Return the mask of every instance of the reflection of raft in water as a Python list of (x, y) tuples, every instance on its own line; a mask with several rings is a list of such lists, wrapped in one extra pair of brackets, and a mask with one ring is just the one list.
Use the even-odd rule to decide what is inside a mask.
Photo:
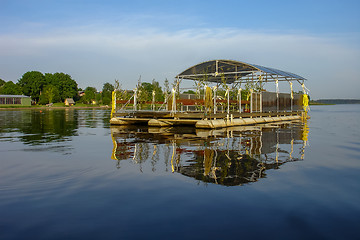
[(266, 170), (279, 168), (283, 164), (287, 162), (302, 160), (304, 156), (305, 143), (302, 139), (306, 139), (307, 129), (299, 122), (294, 124), (278, 125), (264, 125), (236, 127), (225, 129), (218, 129), (210, 130), (190, 128), (153, 128), (129, 126), (112, 126), (111, 130), (114, 142), (114, 146), (112, 158), (117, 161), (118, 168), (121, 161), (128, 160), (132, 161), (140, 166), (145, 166), (149, 160), (154, 168), (160, 169), (165, 166), (165, 171), (170, 171), (167, 167), (171, 167), (171, 171), (206, 182), (230, 186), (253, 182), (266, 176)]
[[(153, 101), (146, 100), (138, 101), (144, 90), (140, 90), (141, 85), (134, 89), (133, 94), (130, 99), (122, 99), (121, 95), (117, 97), (117, 92), (113, 91), (112, 113), (110, 123), (116, 125), (144, 124), (155, 127), (160, 127), (182, 125), (190, 125), (199, 128), (211, 129), (235, 126), (240, 126), (296, 120), (306, 117), (306, 113), (308, 106), (308, 99), (306, 88), (304, 84), (305, 78), (295, 74), (267, 67), (230, 60), (213, 60), (198, 64), (189, 68), (176, 76), (176, 83), (171, 92), (166, 92), (165, 102), (155, 102), (155, 89), (152, 94)], [(180, 93), (180, 84), (183, 79), (195, 80), (197, 88), (191, 93)], [(290, 84), (290, 93), (279, 93), (279, 82), (284, 82)], [(294, 94), (292, 82), (297, 82), (301, 84), (304, 94)], [(267, 83), (275, 83), (276, 92), (266, 92), (263, 87)], [(141, 110), (139, 105), (146, 105), (148, 110)], [(246, 91), (240, 87), (245, 84)]]

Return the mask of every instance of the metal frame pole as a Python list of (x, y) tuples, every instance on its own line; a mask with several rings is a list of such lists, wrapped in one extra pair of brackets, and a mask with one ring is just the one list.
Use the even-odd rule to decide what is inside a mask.
[(216, 91), (217, 87), (215, 86), (213, 87), (214, 95), (214, 101), (213, 99), (214, 103), (214, 109), (213, 110), (215, 111), (213, 111), (215, 115), (217, 110), (217, 106), (216, 103), (217, 105), (216, 98)]
[(241, 86), (238, 91), (238, 99), (239, 103), (238, 101), (239, 105), (239, 113), (242, 113), (241, 104), (241, 89), (242, 91)]
[(153, 90), (152, 95), (152, 110), (155, 110), (155, 90)]
[(228, 88), (227, 104), (227, 113), (229, 116), (230, 108), (230, 89)]
[(279, 91), (278, 84), (278, 80), (276, 79), (275, 83), (276, 87), (276, 91), (277, 101), (277, 112), (279, 112)]
[(254, 112), (253, 111), (253, 91), (254, 90), (250, 89), (250, 113)]
[(176, 113), (176, 91), (173, 87), (172, 92), (172, 99), (173, 97), (172, 102), (172, 112), (175, 113)]
[(134, 111), (137, 111), (137, 88), (135, 88), (134, 99), (134, 103), (133, 107)]
[(289, 81), (291, 94), (291, 103), (290, 101), (291, 105), (291, 113), (293, 110), (293, 100), (294, 96), (293, 95), (293, 91), (292, 82)]

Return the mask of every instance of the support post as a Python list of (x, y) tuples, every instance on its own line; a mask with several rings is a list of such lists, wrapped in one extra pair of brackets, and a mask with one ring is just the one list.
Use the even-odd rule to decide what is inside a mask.
[(228, 86), (227, 93), (227, 113), (229, 116), (230, 108), (230, 96), (229, 98), (230, 92), (229, 93), (230, 90)]
[(253, 111), (253, 89), (250, 89), (250, 113), (254, 112)]
[(155, 90), (153, 90), (152, 93), (152, 110), (155, 110)]
[(238, 99), (239, 109), (239, 113), (242, 113), (241, 104), (241, 89), (242, 91), (241, 86), (238, 91)]
[(113, 116), (116, 110), (116, 92), (115, 89), (112, 93), (112, 107), (111, 114), (111, 118), (113, 118)]
[(289, 82), (290, 86), (291, 96), (291, 113), (293, 110), (293, 97), (294, 99), (293, 94), (293, 89), (292, 82)]
[(215, 72), (215, 76), (217, 76), (218, 72), (218, 61), (216, 59), (216, 67)]
[(176, 91), (173, 87), (172, 92), (172, 113), (174, 113), (175, 115), (176, 111)]
[(203, 98), (204, 102), (204, 106), (205, 112), (204, 110), (205, 113), (205, 117), (207, 114), (206, 99), (206, 92), (207, 86), (205, 82), (204, 89), (204, 97)]
[(214, 103), (214, 113), (215, 115), (217, 111), (217, 107), (216, 103), (217, 105), (216, 98), (216, 93), (217, 87), (215, 86), (213, 87), (214, 95), (214, 101), (213, 99)]
[(134, 111), (137, 111), (137, 88), (135, 88), (134, 99), (134, 103), (133, 107)]
[(277, 102), (277, 112), (279, 112), (279, 90), (278, 83), (278, 79), (275, 80), (276, 88)]

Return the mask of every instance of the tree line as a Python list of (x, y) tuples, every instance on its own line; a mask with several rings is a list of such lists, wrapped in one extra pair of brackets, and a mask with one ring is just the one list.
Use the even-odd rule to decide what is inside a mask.
[[(38, 71), (28, 71), (19, 79), (17, 83), (0, 79), (0, 94), (13, 95), (23, 95), (30, 96), (36, 104), (46, 104), (51, 103), (64, 102), (66, 98), (73, 98), (75, 102), (90, 103), (94, 101), (104, 104), (111, 104), (111, 93), (114, 89), (113, 85), (109, 83), (104, 83), (103, 90), (100, 94), (94, 87), (87, 87), (84, 91), (80, 88), (78, 88), (77, 82), (68, 74), (60, 72), (61, 73), (46, 73), (44, 74)], [(86, 95), (80, 96), (79, 92), (84, 92)]]
[(76, 81), (72, 79), (70, 75), (63, 73), (46, 73), (44, 74), (38, 71), (28, 71), (19, 79), (17, 83), (10, 81), (5, 82), (4, 80), (0, 80), (0, 93), (3, 94), (19, 95), (24, 94), (22, 95), (30, 96), (35, 103), (44, 104), (48, 103), (63, 102), (67, 98), (76, 98), (78, 95), (78, 85)]
[[(96, 88), (89, 86), (84, 89), (78, 88), (77, 82), (68, 74), (60, 72), (61, 73), (46, 73), (44, 74), (38, 71), (28, 71), (15, 83), (11, 81), (5, 81), (0, 78), (0, 94), (11, 95), (23, 95), (30, 96), (36, 104), (46, 104), (51, 103), (64, 102), (66, 98), (73, 98), (75, 102), (90, 104), (94, 102), (110, 106), (112, 98), (112, 92), (116, 89), (123, 93), (125, 99), (131, 96), (131, 91), (122, 90), (119, 81), (115, 80), (115, 85), (108, 82), (103, 84), (102, 92), (98, 92)], [(146, 101), (151, 101), (154, 93), (155, 101), (163, 101), (166, 94), (162, 89), (157, 81), (153, 80), (152, 83), (144, 82), (139, 82), (137, 87), (140, 92), (139, 96), (139, 100)], [(168, 80), (165, 80), (165, 90), (169, 91), (169, 85)]]
[[(0, 94), (19, 95), (23, 94), (31, 97), (34, 102), (38, 104), (46, 104), (51, 103), (64, 102), (66, 98), (72, 98), (76, 102), (90, 104), (94, 102), (105, 105), (110, 105), (112, 98), (112, 91), (117, 90), (117, 99), (128, 100), (134, 94), (134, 90), (122, 90), (120, 82), (116, 79), (114, 85), (108, 82), (104, 83), (101, 93), (94, 87), (86, 87), (84, 90), (78, 87), (78, 83), (68, 74), (62, 73), (42, 73), (38, 71), (28, 71), (16, 82), (0, 80)], [(157, 102), (162, 102), (171, 94), (171, 88), (176, 87), (176, 81), (171, 85), (166, 78), (163, 89), (154, 78), (151, 83), (147, 82), (141, 82), (140, 78), (136, 87), (137, 91), (137, 100), (142, 103), (154, 101)], [(227, 90), (231, 99), (236, 99), (238, 94), (238, 89), (229, 89), (224, 78), (217, 91), (217, 97), (226, 99)], [(259, 86), (250, 82), (246, 82), (245, 88), (241, 92), (241, 97), (244, 101), (249, 99), (249, 89), (253, 89), (256, 91), (261, 91), (263, 86), (260, 82)], [(206, 78), (197, 83), (197, 92), (189, 90), (183, 93), (197, 94), (200, 99), (204, 94), (204, 86), (206, 86)]]

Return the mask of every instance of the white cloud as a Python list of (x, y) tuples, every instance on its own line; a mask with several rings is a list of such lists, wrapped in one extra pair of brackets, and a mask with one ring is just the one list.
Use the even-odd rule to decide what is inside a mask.
[[(189, 67), (202, 61), (214, 59), (232, 59), (277, 68), (295, 73), (308, 78), (307, 84), (310, 89), (313, 98), (360, 98), (357, 89), (360, 89), (358, 78), (360, 74), (359, 62), (360, 58), (360, 51), (358, 47), (328, 37), (310, 36), (302, 34), (292, 34), (244, 31), (236, 29), (191, 29), (173, 32), (168, 32), (151, 29), (103, 28), (96, 26), (81, 28), (63, 29), (36, 35), (0, 35), (0, 63), (1, 69), (0, 78), (14, 81), (27, 71), (32, 70), (39, 70), (43, 72), (67, 72), (78, 82), (80, 87), (93, 86), (101, 90), (103, 83), (120, 79), (124, 88), (132, 88), (141, 74), (143, 81), (150, 81), (154, 78), (161, 82), (167, 77), (170, 81), (179, 73)], [(288, 86), (284, 90), (288, 91)]]

